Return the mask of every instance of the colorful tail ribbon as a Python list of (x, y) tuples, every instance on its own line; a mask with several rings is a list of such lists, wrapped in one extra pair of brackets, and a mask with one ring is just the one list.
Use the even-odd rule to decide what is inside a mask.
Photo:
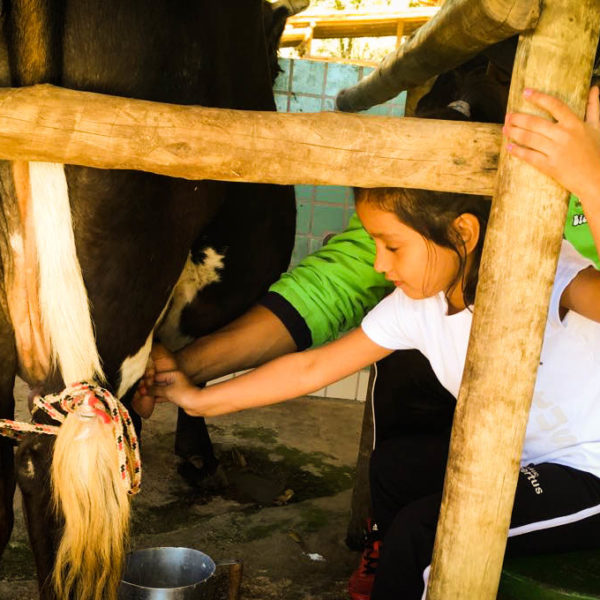
[[(119, 459), (119, 468), (123, 483), (130, 495), (138, 494), (141, 484), (141, 462), (138, 439), (129, 413), (122, 403), (107, 390), (98, 385), (86, 382), (78, 382), (65, 388), (61, 393), (34, 397), (33, 415), (40, 409), (62, 425), (69, 413), (72, 413), (85, 402), (106, 422), (111, 420)], [(20, 440), (24, 433), (34, 433), (50, 435), (58, 435), (59, 426), (22, 422), (6, 419), (0, 419), (0, 435)], [(130, 465), (127, 448), (131, 449), (133, 465)], [(103, 408), (97, 408), (99, 404)]]

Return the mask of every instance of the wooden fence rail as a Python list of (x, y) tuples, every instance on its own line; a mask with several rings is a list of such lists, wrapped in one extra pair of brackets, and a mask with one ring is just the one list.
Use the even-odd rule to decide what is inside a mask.
[(331, 113), (287, 114), (171, 105), (70, 90), (46, 85), (24, 88), (0, 88), (0, 159), (48, 161), (102, 168), (140, 170), (189, 179), (206, 179), (283, 184), (321, 184), (369, 187), (390, 186), (422, 188), (492, 195), (501, 135), (499, 125)]

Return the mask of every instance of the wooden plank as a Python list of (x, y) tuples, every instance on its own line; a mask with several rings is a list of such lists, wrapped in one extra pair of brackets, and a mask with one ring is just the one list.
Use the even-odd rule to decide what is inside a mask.
[(399, 48), (384, 58), (377, 70), (352, 87), (341, 91), (337, 98), (337, 107), (342, 111), (356, 112), (387, 101), (402, 91), (422, 84), (430, 78), (462, 64), (489, 46), (535, 26), (539, 13), (541, 0), (447, 0), (434, 17), (417, 31)]
[[(496, 190), (482, 260), (467, 358), (455, 416), (441, 512), (427, 598), (433, 600), (495, 600), (509, 525), (521, 453), (536, 376), (552, 287), (566, 214), (568, 193), (556, 183), (523, 162), (506, 154), (503, 146)], [(536, 32), (522, 36), (518, 46), (509, 101), (509, 111), (538, 112), (521, 97), (524, 86), (531, 87), (559, 96), (583, 117), (600, 25), (600, 6), (597, 0), (546, 0)]]
[(313, 39), (396, 36), (398, 27), (403, 26), (403, 35), (409, 35), (427, 22), (439, 11), (439, 7), (425, 7), (427, 8), (408, 9), (403, 11), (375, 13), (345, 13), (341, 16), (339, 12), (326, 14), (320, 13), (305, 13), (289, 18), (280, 42), (280, 46), (287, 47), (298, 45), (302, 40), (300, 31), (313, 27)]
[(69, 90), (46, 85), (27, 88), (0, 88), (0, 159), (49, 161), (115, 169), (134, 169), (190, 179), (208, 179), (285, 184), (322, 184), (370, 187), (383, 186), (402, 186), (492, 195), (500, 141), (500, 125), (342, 114), (338, 113), (286, 114), (171, 105)]

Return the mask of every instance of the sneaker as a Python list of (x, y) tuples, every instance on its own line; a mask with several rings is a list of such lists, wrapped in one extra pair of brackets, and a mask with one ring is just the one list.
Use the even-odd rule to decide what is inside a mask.
[(378, 538), (377, 526), (373, 525), (368, 534), (365, 545), (358, 568), (354, 571), (349, 580), (348, 586), (348, 590), (351, 600), (370, 600), (371, 592), (374, 583), (375, 575), (380, 554), (381, 541)]

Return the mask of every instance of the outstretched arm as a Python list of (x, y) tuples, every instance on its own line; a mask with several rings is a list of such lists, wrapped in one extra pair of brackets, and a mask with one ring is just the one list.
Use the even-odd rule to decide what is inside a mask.
[(193, 342), (176, 353), (177, 364), (195, 383), (208, 381), (236, 371), (251, 368), (280, 356), (296, 350), (295, 342), (283, 322), (267, 308), (257, 305), (224, 327)]
[(359, 328), (338, 340), (315, 349), (283, 356), (260, 367), (253, 371), (220, 384), (198, 389), (179, 371), (156, 372), (153, 392), (158, 401), (172, 401), (192, 416), (213, 416), (280, 402), (287, 399), (307, 394), (338, 380), (388, 355), (392, 352), (376, 344)]

